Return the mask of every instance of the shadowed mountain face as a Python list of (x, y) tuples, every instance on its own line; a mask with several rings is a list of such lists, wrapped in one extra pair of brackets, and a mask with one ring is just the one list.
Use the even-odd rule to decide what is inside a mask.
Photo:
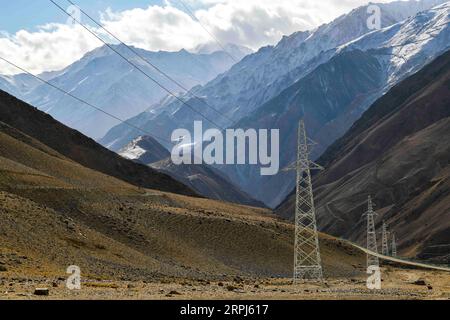
[[(416, 72), (450, 48), (450, 2), (427, 11), (420, 12), (415, 16), (384, 29), (370, 33), (337, 49), (333, 58), (327, 62), (320, 65), (306, 76), (242, 120), (238, 123), (236, 127), (279, 128), (281, 139), (281, 165), (285, 166), (295, 161), (296, 135), (299, 118), (307, 120), (310, 137), (318, 143), (310, 157), (314, 159), (320, 156), (330, 144), (343, 135), (368, 107), (402, 79)], [(273, 177), (261, 177), (254, 168), (248, 167), (223, 168), (232, 181), (255, 198), (263, 201), (271, 207), (276, 207), (289, 193), (295, 185), (295, 175), (283, 173)], [(330, 52), (317, 56), (319, 61)], [(257, 189), (251, 187), (255, 184), (263, 186)]]
[[(356, 241), (363, 244), (365, 236), (365, 224), (361, 217), (365, 211), (367, 195), (372, 194), (377, 205), (379, 228), (382, 220), (386, 220), (391, 230), (396, 233), (399, 240), (400, 254), (449, 263), (450, 249), (449, 243), (450, 225), (450, 52), (447, 52), (415, 75), (408, 78), (392, 89), (372, 106), (353, 126), (345, 135), (331, 146), (318, 161), (326, 167), (325, 171), (318, 174), (314, 180), (317, 208), (318, 223), (321, 230)], [(277, 210), (278, 214), (287, 218), (293, 218), (295, 197), (293, 193)]]
[(189, 195), (195, 195), (195, 193), (187, 187), (168, 176), (158, 172), (148, 167), (125, 159), (103, 147), (80, 133), (61, 124), (48, 115), (0, 90), (0, 122), (12, 127), (35, 139), (68, 158), (86, 167), (109, 175), (138, 186), (165, 191)]
[[(264, 105), (250, 116), (245, 118), (237, 124), (235, 128), (279, 128), (280, 132), (281, 167), (287, 167), (296, 157), (298, 119), (304, 118), (309, 125), (310, 133), (320, 145), (314, 149), (313, 158), (321, 154), (326, 146), (330, 144), (336, 137), (344, 134), (344, 128), (349, 127), (362, 111), (365, 104), (373, 99), (373, 94), (383, 86), (384, 82), (382, 68), (377, 59), (367, 53), (358, 50), (342, 53), (319, 67), (307, 76)], [(261, 176), (259, 172), (260, 168), (256, 166), (220, 166), (219, 168), (235, 183), (242, 186), (243, 190), (252, 190), (252, 194), (258, 199), (265, 199), (266, 203), (273, 207), (281, 202), (294, 186), (295, 180), (295, 172), (281, 172), (275, 176)], [(258, 188), (253, 187), (258, 184)]]
[(265, 207), (264, 204), (253, 199), (233, 184), (217, 170), (210, 166), (204, 165), (174, 165), (171, 160), (169, 151), (168, 151), (154, 139), (148, 136), (143, 136), (136, 139), (118, 153), (125, 158), (147, 165), (159, 171), (167, 174), (189, 187), (201, 195), (210, 199), (220, 200), (240, 204), (261, 207)]

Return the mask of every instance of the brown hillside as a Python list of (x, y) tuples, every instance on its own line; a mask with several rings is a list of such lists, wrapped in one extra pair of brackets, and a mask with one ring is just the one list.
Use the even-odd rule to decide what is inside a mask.
[(167, 175), (158, 172), (146, 166), (129, 161), (110, 151), (100, 145), (77, 131), (69, 128), (58, 122), (48, 115), (0, 90), (0, 121), (22, 132), (27, 135), (36, 139), (50, 148), (84, 166), (128, 182), (137, 186), (171, 192), (189, 195), (196, 195), (192, 190)]

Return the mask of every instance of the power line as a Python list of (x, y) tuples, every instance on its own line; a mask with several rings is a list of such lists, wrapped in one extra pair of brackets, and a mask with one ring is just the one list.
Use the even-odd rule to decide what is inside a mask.
[(137, 70), (141, 72), (145, 76), (169, 94), (193, 111), (198, 114), (203, 118), (218, 128), (224, 130), (222, 127), (198, 111), (167, 88), (152, 77), (138, 66), (132, 62), (123, 55), (118, 51), (111, 45), (106, 42), (75, 18), (63, 8), (53, 0), (48, 0), (51, 2), (57, 7), (65, 14), (72, 18), (76, 22), (87, 31), (99, 40), (123, 59)]
[(237, 63), (239, 62), (239, 60), (235, 58), (232, 54), (227, 51), (225, 47), (219, 39), (203, 25), (199, 19), (197, 18), (188, 4), (182, 0), (177, 0), (185, 9), (187, 12), (192, 18), (193, 19), (198, 22), (201, 27), (205, 30), (205, 32), (209, 34), (212, 38), (222, 49), (229, 57)]
[(33, 74), (27, 70), (0, 56), (0, 60), (5, 62), (38, 80), (61, 92), (70, 97), (108, 116), (141, 132), (152, 137), (159, 139), (170, 144), (174, 143), (161, 137), (155, 135), (133, 124), (126, 120), (121, 119), (113, 114), (106, 111), (76, 96), (45, 80)]
[(71, 4), (76, 7), (87, 17), (95, 24), (106, 32), (112, 37), (123, 45), (143, 61), (152, 67), (156, 70), (162, 75), (174, 83), (188, 94), (190, 94), (197, 99), (212, 109), (217, 113), (225, 118), (231, 122), (233, 122), (233, 120), (221, 112), (193, 93), (192, 90), (188, 89), (179, 82), (170, 76), (154, 64), (142, 55), (136, 50), (130, 46), (125, 43), (105, 27), (93, 18), (72, 1), (70, 0), (66, 0)]

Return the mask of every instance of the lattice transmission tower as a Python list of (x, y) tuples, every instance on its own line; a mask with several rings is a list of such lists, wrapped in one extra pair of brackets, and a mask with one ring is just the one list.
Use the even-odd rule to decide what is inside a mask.
[[(373, 209), (373, 203), (370, 195), (368, 198), (368, 211), (364, 214), (367, 218), (367, 249), (377, 254), (378, 254), (377, 241), (376, 235), (375, 220), (375, 216), (377, 215)], [(377, 256), (368, 253), (367, 258), (367, 267), (374, 266), (379, 267), (379, 260)]]
[(323, 276), (317, 228), (311, 174), (311, 170), (323, 170), (323, 168), (309, 159), (311, 148), (315, 143), (307, 137), (304, 120), (301, 120), (299, 125), (298, 134), (298, 145), (297, 160), (296, 164), (283, 170), (297, 170), (295, 220), (294, 275), (293, 280), (295, 284), (305, 280), (314, 281), (322, 281)]
[(382, 230), (382, 254), (386, 256), (389, 256), (389, 243), (388, 239), (389, 237), (389, 233), (387, 229), (387, 225), (385, 221), (383, 221)]
[(392, 257), (397, 257), (397, 249), (396, 238), (395, 233), (392, 233), (392, 242), (391, 253)]

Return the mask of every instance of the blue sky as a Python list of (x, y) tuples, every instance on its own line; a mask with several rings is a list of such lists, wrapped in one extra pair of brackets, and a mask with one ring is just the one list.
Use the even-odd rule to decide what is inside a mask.
[[(35, 30), (36, 26), (51, 22), (62, 23), (68, 19), (63, 13), (48, 0), (2, 0), (0, 6), (0, 30), (12, 33), (16, 32), (21, 29)], [(97, 18), (99, 17), (99, 12), (103, 12), (109, 7), (115, 11), (122, 11), (126, 9), (137, 8), (145, 8), (151, 5), (162, 5), (165, 1), (157, 0), (71, 0), (81, 7), (85, 11)], [(55, 0), (63, 7), (68, 7), (69, 3), (65, 0)]]

